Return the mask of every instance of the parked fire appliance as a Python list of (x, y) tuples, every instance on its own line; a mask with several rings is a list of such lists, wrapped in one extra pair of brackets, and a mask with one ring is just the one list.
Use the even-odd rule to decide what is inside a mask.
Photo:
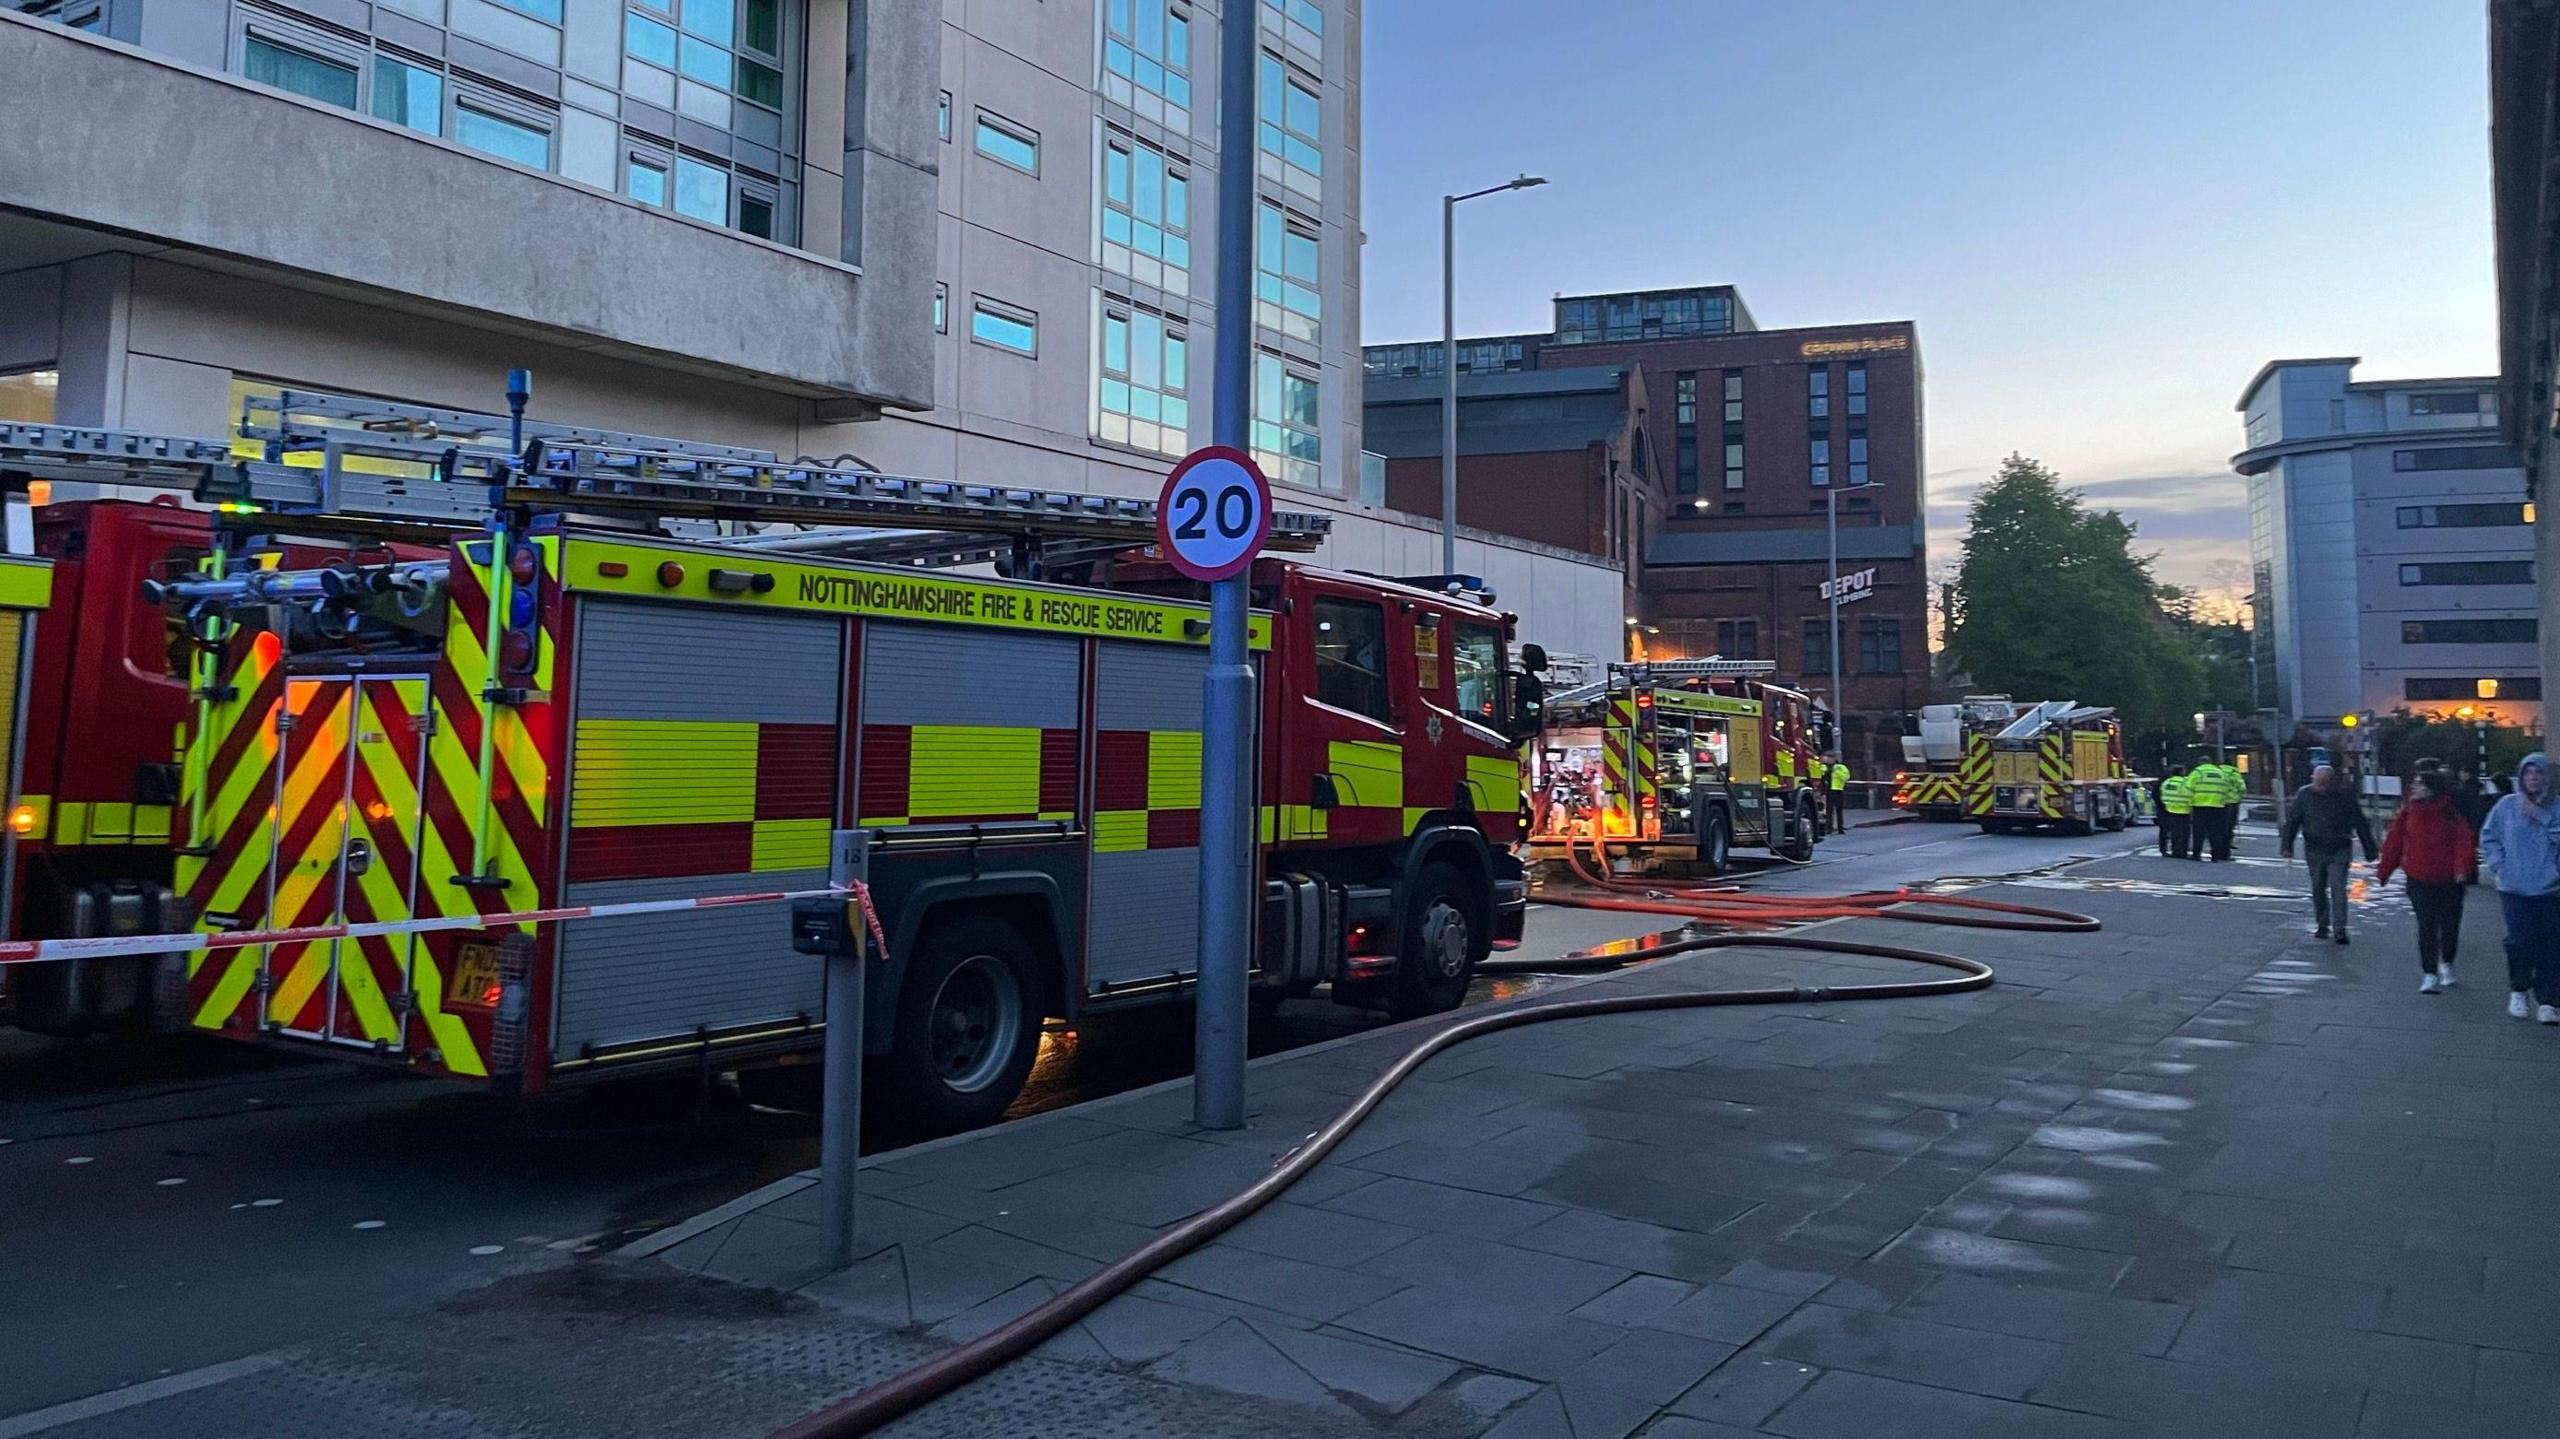
[[(1174, 1000), (1194, 979), (1204, 612), (1189, 581), (1130, 553), (1153, 537), (1153, 504), (605, 445), (535, 442), (517, 465), (475, 453), (438, 456), (432, 482), (363, 487), (349, 460), (426, 454), (416, 436), (305, 432), (280, 414), (267, 437), (281, 462), (207, 467), (203, 499), (257, 506), (261, 534), (447, 536), (440, 561), (268, 569), (170, 585), (171, 602), (225, 618), (220, 670), (191, 726), (192, 753), (177, 886), (212, 930), (507, 913), (542, 906), (789, 890), (823, 883), (831, 829), (875, 829), (870, 883), (888, 933), (889, 963), (873, 966), (868, 1047), (889, 1067), (904, 1128), (945, 1131), (997, 1117), (1025, 1079), (1043, 1019)], [(1407, 585), (1267, 559), (1255, 567), (1262, 911), (1254, 982), (1272, 997), (1330, 985), (1335, 1000), (1416, 1015), (1457, 1005), (1479, 958), (1520, 928), (1519, 769), (1508, 733), (1507, 617), (1433, 582)], [(655, 1068), (770, 1065), (820, 1047), (823, 979), (770, 910), (710, 908), (633, 920), (285, 943), (196, 957), (175, 1022), (234, 1037), (370, 1058), (523, 1093)], [(932, 563), (991, 558), (1007, 573), (1088, 579), (1075, 585), (950, 574)], [(1326, 521), (1284, 514), (1273, 547), (1313, 549)], [(453, 530), (495, 488), (506, 539)], [(792, 1064), (752, 1076), (780, 1088), (814, 1067)], [(777, 522), (837, 529), (734, 534)]]
[(1611, 666), (1604, 679), (1550, 696), (1530, 788), (1532, 857), (1553, 858), (1596, 840), (1634, 859), (1680, 858), (1720, 873), (1736, 847), (1763, 848), (1795, 859), (1809, 858), (1819, 834), (1824, 737), (1817, 707), (1803, 692), (1772, 683), (1773, 662), (1708, 659)]
[(2082, 706), (2064, 699), (2029, 706), (1996, 734), (1975, 734), (1970, 738), (1965, 769), (1965, 812), (1990, 833), (2047, 825), (2072, 833), (2125, 829), (2135, 814), (2134, 792), (2142, 783), (2125, 765), (2120, 722), (2112, 708)]
[(2019, 708), (2007, 695), (1973, 695), (1956, 703), (1925, 706), (1909, 717), (1902, 742), (1905, 768), (1897, 774), (1892, 803), (1932, 821), (1965, 818), (1964, 787), (1971, 737), (1996, 732), (2015, 719)]

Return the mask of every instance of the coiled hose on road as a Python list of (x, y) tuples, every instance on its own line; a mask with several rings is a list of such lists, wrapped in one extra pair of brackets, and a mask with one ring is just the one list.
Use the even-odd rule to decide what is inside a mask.
[[(1893, 959), (1956, 972), (1950, 977), (1872, 984), (1619, 995), (1501, 1008), (1454, 1022), (1410, 1048), (1345, 1108), (1249, 1188), (1167, 1229), (1143, 1246), (993, 1331), (787, 1426), (774, 1439), (826, 1439), (870, 1433), (1032, 1351), (1165, 1265), (1203, 1246), (1272, 1201), (1321, 1163), (1398, 1086), (1432, 1058), (1458, 1044), (1504, 1030), (1551, 1021), (1664, 1010), (1949, 995), (1988, 987), (1995, 971), (1971, 958), (1914, 948), (1805, 936), (1744, 933), (1685, 937), (1637, 950), (1605, 954), (1609, 965), (1717, 948), (1756, 948)], [(1744, 896), (1737, 892), (1682, 889), (1656, 898), (1548, 894), (1545, 902), (1753, 925), (1868, 916), (1964, 927), (2076, 933), (2098, 930), (2097, 919), (2067, 911), (1899, 890), (1844, 896)], [(1569, 955), (1558, 961), (1499, 961), (1501, 969), (1580, 968)], [(1602, 876), (1585, 879), (1615, 890), (1629, 887), (1607, 877), (1604, 852)], [(1935, 914), (1914, 910), (1920, 904), (1984, 913)]]

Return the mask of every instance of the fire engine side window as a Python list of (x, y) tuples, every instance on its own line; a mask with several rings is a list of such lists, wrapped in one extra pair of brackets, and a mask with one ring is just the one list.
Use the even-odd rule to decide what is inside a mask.
[[(160, 673), (193, 683), (192, 660), (197, 652), (195, 638), (181, 606), (172, 606), (156, 611), (139, 605), (130, 656), (134, 664), (148, 673)], [(153, 569), (152, 576), (162, 581), (194, 575), (207, 552), (193, 548), (173, 548)]]
[(1384, 721), (1388, 718), (1384, 612), (1377, 604), (1321, 596), (1314, 603), (1317, 699), (1322, 703)]
[(1491, 627), (1475, 625), (1458, 625), (1455, 630), (1454, 665), (1457, 710), (1463, 715), (1493, 728), (1500, 728), (1502, 649), (1499, 631)]

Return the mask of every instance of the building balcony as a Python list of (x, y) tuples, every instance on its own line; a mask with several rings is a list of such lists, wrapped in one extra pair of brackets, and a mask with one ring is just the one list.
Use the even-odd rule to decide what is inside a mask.
[(123, 250), (672, 370), (744, 382), (762, 390), (856, 405), (927, 406), (932, 394), (930, 335), (922, 306), (929, 284), (896, 284), (894, 306), (854, 266), (676, 214), (395, 124), (145, 50), (0, 11), (0, 133), (0, 206), (14, 222), (0, 229), (0, 273), (98, 252)]

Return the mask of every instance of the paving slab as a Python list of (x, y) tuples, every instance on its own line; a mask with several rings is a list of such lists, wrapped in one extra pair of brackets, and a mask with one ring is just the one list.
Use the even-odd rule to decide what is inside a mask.
[[(2211, 870), (2125, 855), (1989, 894), (2092, 911), (2109, 927), (2088, 937), (1938, 930), (1859, 920), (1832, 933), (1970, 952), (2001, 970), (1992, 990), (1925, 1001), (1669, 1012), (1505, 1032), (1438, 1059), (1284, 1201), (1113, 1301), (1029, 1358), (900, 1423), (891, 1433), (1826, 1436), (2534, 1434), (2560, 1431), (2560, 1307), (2547, 1282), (2560, 1242), (2547, 1214), (2560, 1156), (2541, 1121), (2560, 1086), (2560, 1035), (2504, 1019), (2490, 897), (2477, 897), (2462, 962), (2484, 987), (2417, 996), (2404, 906), (2370, 903), (2351, 949), (2312, 943), (2300, 906), (2248, 893), (2293, 882), (2270, 863)], [(1182, 1086), (1163, 1086), (877, 1159), (854, 1270), (813, 1272), (817, 1193), (803, 1181), (710, 1214), (634, 1257), (501, 1282), (381, 1333), (280, 1354), (272, 1364), (63, 1426), (66, 1434), (170, 1434), (319, 1404), (331, 1434), (375, 1425), (429, 1435), (753, 1434), (998, 1324), (1261, 1174), (1429, 1026), (1426, 1021), (1256, 1061), (1246, 1131), (1195, 1132)], [(1548, 995), (1855, 982), (1906, 976), (1888, 961), (1725, 950), (1594, 979)]]

